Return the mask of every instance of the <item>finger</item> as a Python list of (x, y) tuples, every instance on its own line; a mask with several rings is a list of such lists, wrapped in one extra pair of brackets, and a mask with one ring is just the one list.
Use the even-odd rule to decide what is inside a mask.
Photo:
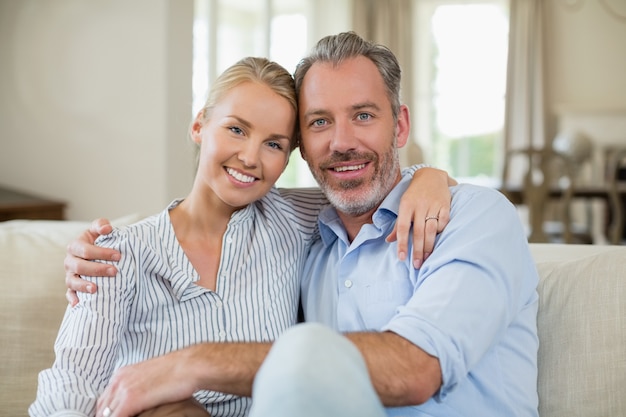
[(409, 233), (411, 226), (411, 220), (407, 218), (403, 218), (398, 220), (395, 226), (397, 241), (397, 249), (399, 260), (403, 261), (407, 258), (409, 242)]
[(434, 249), (435, 240), (438, 230), (438, 219), (432, 219), (425, 222), (425, 230), (423, 244), (424, 244), (423, 251), (423, 261), (426, 261)]
[(64, 267), (66, 272), (66, 276), (78, 275), (89, 276), (115, 276), (117, 272), (117, 268), (111, 264), (99, 262), (94, 262), (76, 257), (68, 254), (64, 259)]
[(90, 281), (84, 279), (77, 275), (71, 274), (66, 274), (66, 286), (70, 292), (78, 292), (94, 294), (97, 290), (97, 285)]
[(113, 229), (111, 224), (109, 220), (105, 218), (99, 218), (92, 221), (89, 230), (90, 232), (97, 235), (102, 235), (109, 234)]
[(88, 260), (98, 260), (119, 261), (121, 257), (120, 252), (114, 249), (101, 247), (94, 244), (95, 239), (92, 240), (86, 239), (87, 235), (82, 235), (78, 239), (69, 243), (66, 249), (67, 255)]
[(442, 206), (439, 210), (437, 226), (437, 233), (441, 233), (448, 224), (450, 220), (450, 206)]
[(68, 289), (66, 292), (66, 298), (70, 306), (73, 307), (77, 305), (79, 301), (75, 291)]
[(393, 228), (391, 232), (387, 235), (386, 239), (385, 239), (388, 244), (397, 240), (397, 223), (395, 223)]
[(418, 235), (414, 230), (414, 243), (414, 249), (412, 254), (414, 261), (414, 268), (419, 268), (432, 252), (434, 248), (434, 242), (437, 232), (437, 216), (430, 215), (425, 217), (423, 224), (422, 233)]

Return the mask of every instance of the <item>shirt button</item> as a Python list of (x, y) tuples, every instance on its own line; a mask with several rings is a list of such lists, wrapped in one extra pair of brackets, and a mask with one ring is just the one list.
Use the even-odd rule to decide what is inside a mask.
[(230, 244), (230, 242), (231, 244), (233, 239), (230, 237), (229, 236), (226, 240), (226, 242)]
[(215, 305), (217, 308), (221, 308), (223, 305), (223, 303), (219, 300), (218, 299), (215, 303)]
[(351, 288), (353, 284), (351, 280), (347, 280), (344, 282), (344, 286), (347, 288)]
[(222, 331), (219, 332), (220, 339), (221, 337), (222, 339), (226, 336), (226, 332), (222, 330)]

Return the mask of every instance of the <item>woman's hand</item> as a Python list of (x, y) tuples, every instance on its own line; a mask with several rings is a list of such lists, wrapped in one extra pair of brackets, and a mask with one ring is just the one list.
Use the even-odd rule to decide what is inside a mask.
[(68, 302), (73, 306), (78, 303), (78, 298), (75, 292), (80, 292), (95, 293), (97, 289), (95, 284), (82, 279), (79, 275), (90, 276), (115, 276), (117, 272), (116, 268), (108, 264), (97, 262), (91, 262), (94, 260), (100, 260), (119, 261), (121, 254), (114, 249), (98, 247), (94, 243), (98, 236), (107, 234), (112, 231), (112, 227), (110, 223), (107, 219), (98, 219), (93, 221), (89, 229), (85, 231), (75, 240), (67, 246), (67, 252), (64, 263), (66, 274), (65, 282), (68, 288), (66, 295)]
[(409, 233), (412, 227), (413, 235), (413, 251), (412, 256), (414, 268), (418, 269), (433, 251), (436, 235), (446, 227), (449, 221), (451, 202), (451, 194), (448, 186), (458, 185), (456, 181), (448, 176), (447, 172), (439, 169), (428, 167), (424, 167), (416, 171), (410, 184), (400, 202), (398, 217), (394, 228), (387, 238), (388, 242), (398, 241), (398, 258), (405, 261), (408, 251)]

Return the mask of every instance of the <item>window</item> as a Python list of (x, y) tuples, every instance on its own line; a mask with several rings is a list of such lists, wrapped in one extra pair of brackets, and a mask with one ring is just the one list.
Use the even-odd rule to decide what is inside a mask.
[(502, 152), (508, 40), (508, 12), (506, 0), (461, 1), (447, 0), (423, 0), (416, 2), (416, 69), (416, 86), (413, 116), (413, 125), (427, 162), (445, 170), (459, 180), (493, 186), (498, 186), (502, 161)]
[[(194, 115), (204, 105), (211, 81), (229, 66), (245, 56), (266, 56), (284, 66), (292, 74), (298, 61), (307, 53), (307, 14), (308, 0), (195, 0), (193, 87), (194, 96), (193, 109)], [(292, 153), (289, 164), (277, 184), (282, 187), (311, 186), (316, 184), (310, 173), (306, 164), (301, 158), (298, 149)]]

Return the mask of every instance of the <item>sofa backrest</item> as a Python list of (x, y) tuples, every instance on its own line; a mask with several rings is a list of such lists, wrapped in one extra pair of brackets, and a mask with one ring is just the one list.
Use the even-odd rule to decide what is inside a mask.
[[(540, 298), (538, 322), (540, 344), (538, 385), (541, 417), (607, 417), (626, 416), (626, 246), (600, 246), (545, 244), (530, 244), (541, 277), (538, 290)], [(0, 416), (26, 416), (28, 407), (35, 397), (38, 371), (50, 366), (54, 360), (53, 345), (66, 306), (63, 261), (66, 245), (89, 225), (83, 222), (27, 221), (0, 222), (0, 383)], [(137, 220), (140, 216), (130, 216), (113, 223), (122, 224)]]
[(604, 246), (532, 244), (531, 247), (541, 279), (538, 287), (539, 297), (538, 330), (540, 343), (538, 360), (539, 374), (538, 385), (541, 417), (577, 417), (626, 416), (626, 246)]

